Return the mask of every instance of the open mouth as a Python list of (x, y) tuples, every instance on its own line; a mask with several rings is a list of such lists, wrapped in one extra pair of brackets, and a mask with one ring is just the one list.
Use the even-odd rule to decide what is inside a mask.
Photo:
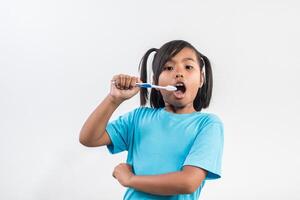
[(177, 89), (177, 91), (179, 91), (183, 93), (185, 93), (186, 89), (185, 85), (183, 84), (185, 83), (180, 82), (178, 84), (177, 82), (175, 86)]
[(183, 99), (185, 96), (186, 88), (183, 82), (179, 82), (175, 84), (175, 87), (178, 89), (173, 93), (176, 98), (179, 99)]

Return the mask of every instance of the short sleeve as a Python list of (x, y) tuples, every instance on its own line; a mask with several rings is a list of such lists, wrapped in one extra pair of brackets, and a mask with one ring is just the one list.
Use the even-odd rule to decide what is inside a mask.
[(223, 125), (221, 122), (214, 122), (205, 126), (198, 134), (187, 156), (183, 165), (189, 165), (198, 167), (204, 169), (208, 172), (206, 179), (216, 179), (221, 177), (221, 169), (223, 149), (224, 140)]
[(106, 130), (112, 142), (110, 145), (107, 145), (109, 152), (113, 154), (128, 150), (128, 149), (130, 145), (134, 129), (134, 122), (133, 124), (134, 119), (134, 115), (135, 111), (131, 111), (121, 116), (114, 120), (109, 122), (106, 127)]

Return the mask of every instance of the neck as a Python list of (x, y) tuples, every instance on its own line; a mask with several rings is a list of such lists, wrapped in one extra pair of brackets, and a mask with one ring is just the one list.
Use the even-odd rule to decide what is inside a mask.
[(183, 106), (176, 106), (168, 104), (165, 105), (165, 109), (166, 111), (178, 114), (186, 114), (196, 112), (196, 111), (193, 106), (193, 103)]

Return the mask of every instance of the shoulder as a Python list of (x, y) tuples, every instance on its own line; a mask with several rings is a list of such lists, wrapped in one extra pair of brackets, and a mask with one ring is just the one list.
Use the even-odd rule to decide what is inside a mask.
[(223, 123), (222, 119), (216, 114), (212, 113), (201, 112), (203, 113), (200, 113), (199, 115), (205, 124), (211, 124), (216, 123), (223, 124)]
[(202, 117), (198, 124), (197, 131), (197, 138), (199, 135), (200, 140), (213, 143), (217, 143), (222, 144), (224, 140), (224, 128), (223, 123), (221, 119), (218, 115), (210, 113), (201, 113)]
[(213, 129), (217, 129), (221, 131), (223, 134), (224, 129), (224, 125), (222, 120), (217, 114), (211, 113), (202, 113), (200, 114), (201, 118), (201, 122), (200, 124), (201, 130), (204, 129), (208, 129), (206, 128)]

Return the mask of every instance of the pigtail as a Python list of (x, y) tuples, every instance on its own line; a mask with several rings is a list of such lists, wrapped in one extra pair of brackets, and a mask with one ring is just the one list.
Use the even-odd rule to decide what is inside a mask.
[[(209, 106), (212, 94), (213, 82), (213, 78), (211, 65), (209, 60), (206, 56), (202, 55), (201, 56), (201, 65), (204, 66), (205, 74), (205, 80), (202, 86), (198, 91), (197, 95), (195, 99), (200, 99), (200, 102), (194, 101), (194, 106), (195, 110), (200, 111), (201, 111), (202, 108), (206, 108)], [(203, 71), (203, 66), (202, 69)]]
[[(143, 82), (147, 82), (147, 63), (149, 55), (153, 52), (158, 50), (156, 48), (152, 48), (148, 50), (142, 58), (139, 65), (140, 77), (141, 81)], [(148, 92), (147, 88), (140, 88), (140, 104), (141, 106), (145, 106), (147, 102), (148, 98)]]

